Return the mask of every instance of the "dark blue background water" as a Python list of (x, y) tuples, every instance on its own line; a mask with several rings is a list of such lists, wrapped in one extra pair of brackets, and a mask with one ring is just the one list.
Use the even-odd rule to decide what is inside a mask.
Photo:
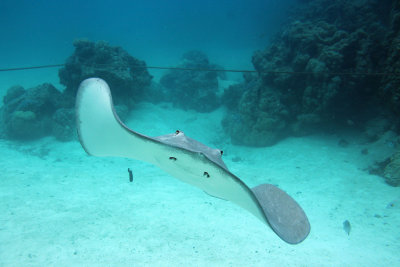
[(0, 47), (0, 67), (61, 63), (73, 52), (72, 40), (79, 38), (87, 38), (91, 40), (106, 40), (112, 45), (121, 46), (134, 56), (144, 60), (150, 65), (174, 65), (182, 54), (189, 49), (200, 49), (206, 52), (212, 61), (227, 67), (251, 67), (251, 55), (254, 50), (265, 47), (269, 39), (285, 19), (295, 0), (204, 0), (200, 1), (168, 0), (151, 1), (145, 0), (127, 1), (113, 1), (109, 0), (93, 1), (71, 0), (67, 1), (25, 0), (0, 0), (0, 11), (1, 38)]

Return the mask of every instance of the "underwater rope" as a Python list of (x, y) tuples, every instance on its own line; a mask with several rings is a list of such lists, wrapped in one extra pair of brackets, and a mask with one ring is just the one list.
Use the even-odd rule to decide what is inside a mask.
[[(400, 73), (371, 72), (362, 72), (358, 73), (348, 72), (312, 72), (302, 71), (298, 72), (294, 71), (261, 71), (251, 70), (229, 69), (211, 69), (195, 68), (173, 67), (151, 66), (138, 66), (133, 68), (141, 69), (144, 68), (151, 69), (170, 70), (193, 71), (202, 71), (225, 72), (248, 73), (257, 73), (280, 74), (307, 75), (323, 75), (342, 76), (346, 75), (363, 76), (400, 76)], [(62, 67), (66, 64), (49, 64), (51, 65), (27, 66), (23, 67), (5, 68), (0, 68), (0, 72), (15, 71), (37, 69)]]

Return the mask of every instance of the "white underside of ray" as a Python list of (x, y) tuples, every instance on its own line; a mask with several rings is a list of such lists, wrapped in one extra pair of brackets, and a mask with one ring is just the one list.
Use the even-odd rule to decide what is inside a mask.
[[(109, 86), (103, 80), (96, 78), (91, 78), (82, 82), (79, 89), (77, 99), (77, 125), (81, 143), (89, 154), (96, 156), (110, 156), (125, 157), (152, 163), (178, 179), (201, 189), (213, 196), (228, 200), (249, 211), (263, 222), (269, 224), (258, 201), (252, 192), (240, 179), (199, 152), (195, 152), (162, 143), (154, 138), (148, 137), (130, 130), (120, 121), (114, 110)], [(178, 159), (171, 161), (170, 156)], [(206, 171), (210, 177), (203, 175)]]

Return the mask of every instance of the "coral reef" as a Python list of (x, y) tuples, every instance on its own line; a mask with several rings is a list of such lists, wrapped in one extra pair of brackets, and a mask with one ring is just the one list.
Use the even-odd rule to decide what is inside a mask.
[(31, 88), (26, 90), (20, 86), (11, 87), (3, 99), (4, 105), (2, 108), (2, 120), (5, 136), (12, 139), (32, 139), (51, 134), (52, 121), (52, 117), (57, 108), (63, 106), (62, 94), (53, 86), (50, 84), (46, 83), (33, 88)]
[(52, 126), (51, 133), (55, 136), (57, 140), (62, 141), (69, 141), (73, 139), (76, 132), (75, 129), (76, 129), (75, 124), (75, 110), (71, 108), (60, 108), (55, 111), (52, 117)]
[(141, 99), (151, 83), (152, 76), (148, 73), (145, 63), (129, 55), (126, 51), (119, 47), (113, 47), (104, 42), (93, 42), (86, 40), (78, 40), (74, 42), (75, 50), (74, 54), (69, 57), (66, 62), (64, 68), (60, 69), (59, 74), (61, 84), (65, 84), (66, 88), (64, 93), (74, 97), (81, 81), (90, 77), (99, 77), (107, 81), (107, 82), (113, 90), (113, 96), (115, 104), (123, 104), (132, 107), (135, 103)]
[(387, 73), (392, 73), (395, 75), (387, 75), (383, 77), (379, 90), (383, 98), (385, 103), (398, 115), (400, 115), (400, 45), (400, 1), (391, 1), (392, 3), (391, 7), (386, 13), (386, 17), (388, 20), (389, 30), (385, 39), (385, 45), (387, 48), (387, 54), (385, 57), (385, 62), (384, 67), (382, 72)]
[(369, 120), (365, 123), (365, 128), (364, 132), (366, 137), (367, 137), (370, 142), (373, 142), (380, 138), (383, 134), (389, 130), (396, 130), (390, 128), (394, 128), (391, 122), (392, 118), (380, 116), (379, 117), (375, 117)]
[[(75, 114), (74, 108), (70, 106), (69, 101), (65, 101), (63, 94), (58, 91), (55, 87), (50, 84), (45, 84), (25, 90), (22, 86), (11, 87), (7, 92), (3, 99), (4, 105), (1, 109), (1, 122), (0, 137), (5, 138), (23, 140), (30, 140), (46, 136), (53, 135), (58, 141), (70, 141), (76, 137)], [(129, 113), (128, 107), (124, 105), (116, 105), (115, 108), (118, 115), (122, 120), (126, 119)]]
[[(202, 112), (209, 112), (216, 108), (220, 102), (217, 95), (218, 85), (218, 73), (211, 71), (201, 71), (179, 70), (171, 70), (161, 77), (160, 82), (163, 87), (165, 87), (168, 93), (166, 93), (165, 100), (172, 102), (176, 106), (185, 109), (193, 109)], [(215, 68), (215, 65), (209, 63), (207, 56), (203, 52), (197, 51), (189, 51), (183, 55), (180, 63), (177, 67), (181, 68), (200, 69), (210, 69)]]
[(121, 119), (125, 119), (131, 107), (138, 101), (144, 99), (146, 91), (150, 86), (151, 78), (145, 67), (145, 63), (134, 58), (121, 48), (117, 47), (112, 47), (102, 41), (96, 43), (84, 40), (74, 42), (75, 50), (74, 54), (68, 58), (64, 68), (59, 70), (60, 82), (67, 87), (62, 93), (49, 83), (25, 90), (22, 86), (10, 87), (3, 99), (4, 105), (1, 109), (1, 118), (0, 137), (14, 139), (36, 139), (51, 134), (61, 141), (67, 141), (73, 139), (75, 135), (75, 122), (74, 105), (77, 88), (83, 79), (94, 76), (105, 78), (112, 88), (116, 110)]
[[(280, 92), (271, 88), (264, 88), (260, 80), (254, 79), (243, 84), (241, 89), (244, 93), (238, 104), (238, 110), (235, 112), (229, 112), (222, 122), (223, 127), (231, 136), (232, 143), (253, 146), (263, 146), (272, 145), (284, 135), (287, 127), (286, 117), (288, 113), (284, 106), (280, 103)], [(224, 98), (228, 99), (233, 90), (238, 91), (237, 87), (230, 86), (224, 93)], [(228, 106), (232, 106), (232, 102)]]
[[(378, 90), (382, 82), (381, 76), (365, 75), (343, 75), (343, 73), (358, 73), (381, 72), (385, 65), (386, 48), (388, 39), (387, 30), (394, 22), (396, 16), (392, 10), (392, 22), (388, 25), (386, 17), (393, 1), (371, 1), (367, 0), (347, 1), (311, 0), (303, 3), (280, 33), (264, 51), (256, 51), (251, 61), (259, 74), (251, 84), (247, 81), (242, 84), (243, 92), (239, 101), (228, 89), (223, 96), (229, 98), (224, 101), (230, 111), (223, 123), (224, 128), (231, 136), (233, 141), (245, 145), (268, 145), (287, 135), (301, 135), (310, 133), (316, 130), (349, 126), (364, 128), (365, 123), (373, 116), (387, 115), (388, 109)], [(270, 141), (259, 141), (263, 138)], [(237, 103), (236, 107), (231, 103)]]
[(384, 173), (383, 175), (385, 180), (389, 185), (396, 186), (400, 186), (400, 150), (399, 150), (392, 156), (389, 163), (384, 169)]

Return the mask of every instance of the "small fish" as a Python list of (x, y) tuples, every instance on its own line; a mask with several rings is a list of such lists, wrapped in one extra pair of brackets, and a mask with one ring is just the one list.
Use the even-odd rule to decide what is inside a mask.
[(133, 177), (132, 170), (131, 171), (128, 167), (129, 179), (129, 181), (132, 182), (133, 181)]
[(349, 235), (350, 235), (351, 227), (351, 225), (349, 221), (347, 220), (346, 219), (343, 223), (343, 230)]
[(387, 204), (386, 208), (389, 209), (399, 209), (400, 207), (400, 199), (396, 199), (392, 201)]

